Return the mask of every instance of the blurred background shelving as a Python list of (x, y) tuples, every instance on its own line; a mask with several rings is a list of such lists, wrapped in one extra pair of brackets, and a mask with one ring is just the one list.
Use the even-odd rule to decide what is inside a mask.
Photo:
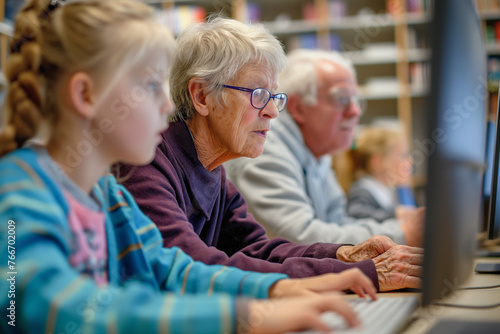
[[(286, 52), (299, 48), (316, 48), (338, 50), (351, 60), (357, 71), (361, 94), (367, 101), (367, 111), (360, 121), (361, 125), (376, 122), (401, 122), (407, 132), (413, 146), (423, 126), (420, 115), (425, 109), (425, 98), (429, 84), (429, 60), (432, 52), (426, 48), (426, 28), (431, 16), (432, 0), (176, 0), (140, 0), (155, 8), (156, 17), (177, 35), (190, 24), (203, 20), (210, 14), (220, 14), (246, 22), (262, 22), (283, 44)], [(500, 75), (500, 0), (476, 0), (485, 38), (485, 55), (488, 59), (488, 75), (487, 81), (490, 111), (496, 106), (498, 86)], [(8, 51), (9, 38), (12, 34), (12, 19), (22, 4), (22, 0), (0, 0), (0, 66), (4, 66)], [(5, 81), (0, 80), (0, 99), (5, 92)]]

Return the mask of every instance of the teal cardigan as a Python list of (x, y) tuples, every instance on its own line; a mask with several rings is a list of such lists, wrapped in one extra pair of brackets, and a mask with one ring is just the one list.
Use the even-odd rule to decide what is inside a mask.
[[(247, 298), (266, 298), (271, 284), (288, 276), (281, 274), (260, 274), (218, 265), (211, 266), (196, 262), (176, 247), (162, 248), (163, 240), (154, 223), (142, 213), (129, 193), (111, 176), (101, 178), (93, 191), (101, 203), (108, 203), (106, 217), (109, 285), (99, 288), (93, 280), (81, 274), (68, 263), (72, 248), (70, 230), (67, 222), (68, 204), (56, 179), (44, 169), (40, 153), (30, 147), (16, 151), (0, 159), (0, 310), (2, 332), (43, 333), (109, 333), (233, 333), (247, 318)], [(8, 220), (15, 222), (15, 255), (13, 269), (8, 267)], [(15, 292), (8, 280), (11, 276), (15, 277)], [(12, 300), (15, 306), (15, 322), (11, 322), (12, 318)]]

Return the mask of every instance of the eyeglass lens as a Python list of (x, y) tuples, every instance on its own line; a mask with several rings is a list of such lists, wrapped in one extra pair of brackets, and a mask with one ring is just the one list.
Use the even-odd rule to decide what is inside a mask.
[[(258, 88), (253, 91), (252, 96), (252, 104), (255, 108), (260, 109), (264, 108), (267, 104), (271, 96), (270, 92), (267, 90), (262, 88)], [(278, 110), (279, 111), (283, 110), (286, 104), (287, 98), (286, 100), (286, 95), (282, 93), (278, 93), (273, 97), (273, 102)]]
[(336, 108), (340, 110), (344, 110), (348, 108), (351, 103), (352, 103), (362, 110), (360, 111), (364, 112), (366, 105), (365, 101), (358, 96), (356, 95), (350, 95), (344, 92), (340, 92), (332, 94), (332, 100)]

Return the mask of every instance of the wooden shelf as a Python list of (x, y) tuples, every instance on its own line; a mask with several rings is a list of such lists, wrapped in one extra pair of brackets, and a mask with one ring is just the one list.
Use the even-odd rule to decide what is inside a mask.
[[(392, 15), (386, 14), (361, 15), (330, 19), (328, 20), (325, 28), (332, 31), (351, 31), (357, 29), (366, 27), (389, 28), (393, 28), (402, 21), (409, 25), (417, 25), (424, 24), (429, 22), (429, 18), (427, 15), (418, 13), (409, 13), (402, 18), (404, 19), (395, 19)], [(294, 20), (276, 20), (262, 22), (273, 34), (280, 35), (316, 32), (322, 29), (316, 21)]]
[[(360, 89), (360, 96), (368, 101), (373, 100), (396, 100), (403, 95), (402, 89), (400, 90), (394, 90), (382, 93), (369, 93), (366, 88), (361, 86)], [(415, 98), (419, 98), (427, 96), (428, 91), (424, 89), (411, 89), (407, 97)]]
[(369, 55), (364, 54), (363, 51), (357, 52), (344, 52), (343, 55), (347, 58), (351, 60), (352, 64), (356, 66), (368, 65), (393, 64), (405, 60), (409, 62), (422, 62), (430, 60), (430, 54), (429, 50), (421, 49), (415, 49), (413, 50), (407, 50), (406, 56), (401, 53), (393, 55), (384, 56), (378, 57), (373, 57)]
[(487, 11), (481, 11), (480, 14), (480, 19), (485, 20), (500, 20), (500, 10), (489, 10)]
[(500, 55), (500, 44), (494, 44), (492, 45), (487, 45), (485, 46), (485, 50), (487, 55)]
[[(284, 43), (286, 51), (298, 47), (315, 47), (327, 49), (340, 47), (358, 70), (358, 80), (363, 83), (371, 78), (389, 76), (394, 76), (396, 81), (395, 85), (389, 85), (386, 92), (379, 89), (366, 90), (360, 94), (368, 100), (379, 101), (372, 107), (374, 114), (394, 115), (402, 122), (410, 138), (412, 137), (412, 107), (421, 108), (421, 103), (414, 104), (411, 99), (426, 96), (423, 90), (412, 90), (410, 74), (412, 63), (428, 62), (430, 58), (430, 51), (423, 49), (419, 49), (426, 24), (430, 22), (430, 16), (426, 13), (412, 13), (396, 16), (386, 13), (386, 0), (362, 0), (357, 1), (345, 0), (347, 16), (339, 17), (335, 14), (330, 17), (329, 0), (251, 0), (260, 7), (262, 22), (270, 32), (277, 36)], [(151, 4), (168, 3), (167, 8), (171, 8), (175, 5), (202, 5), (208, 13), (223, 9), (226, 14), (230, 12), (233, 19), (246, 20), (249, 0), (222, 0), (216, 1), (200, 0), (196, 1), (150, 0), (142, 0)], [(315, 7), (317, 20), (304, 20), (304, 6), (312, 3)], [(371, 13), (357, 14), (367, 7)], [(415, 33), (420, 40), (414, 40)], [(388, 44), (386, 51), (383, 44)]]

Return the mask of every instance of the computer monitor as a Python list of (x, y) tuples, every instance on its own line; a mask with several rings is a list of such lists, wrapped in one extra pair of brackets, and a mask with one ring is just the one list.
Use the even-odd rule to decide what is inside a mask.
[(422, 305), (429, 305), (443, 298), (464, 282), (473, 270), (472, 265), (477, 247), (476, 236), (481, 218), (482, 194), (482, 179), (485, 168), (485, 149), (486, 127), (485, 102), (486, 62), (480, 23), (476, 8), (473, 0), (442, 0), (434, 2), (433, 20), (429, 25), (429, 37), (431, 52), (431, 82), (426, 113), (426, 136), (423, 140), (434, 148), (429, 155), (427, 169), (426, 203), (427, 207), (424, 238), (424, 265), (422, 295)]
[(498, 193), (500, 186), (500, 179), (499, 174), (500, 170), (500, 134), (499, 127), (500, 105), (500, 94), (499, 96), (499, 100), (497, 104), (497, 112), (496, 131), (494, 148), (493, 170), (491, 184), (490, 199), (488, 220), (487, 225), (487, 235), (488, 239), (493, 239), (500, 238), (500, 196)]
[(482, 220), (479, 228), (479, 232), (484, 232), (487, 234), (490, 212), (490, 200), (492, 187), (493, 173), (494, 167), (493, 169), (495, 155), (496, 129), (496, 123), (492, 120), (488, 120), (486, 127), (486, 138), (485, 157), (486, 169), (483, 176), (482, 197), (482, 215), (481, 213)]
[[(491, 195), (494, 165), (495, 154), (496, 138), (496, 126), (495, 121), (489, 120), (486, 126), (486, 145), (485, 152), (486, 168), (483, 179), (483, 196), (485, 200), (489, 201)], [(488, 215), (488, 212), (485, 214)]]

